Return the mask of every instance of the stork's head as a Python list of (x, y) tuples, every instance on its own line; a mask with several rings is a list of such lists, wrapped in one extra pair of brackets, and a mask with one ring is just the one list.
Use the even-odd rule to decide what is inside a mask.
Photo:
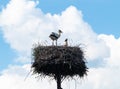
[(65, 41), (66, 42), (69, 40), (66, 38)]
[(62, 33), (64, 33), (60, 30), (57, 32)]

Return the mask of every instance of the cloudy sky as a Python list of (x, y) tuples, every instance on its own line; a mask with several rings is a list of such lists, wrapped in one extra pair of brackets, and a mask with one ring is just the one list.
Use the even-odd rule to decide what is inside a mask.
[(52, 31), (57, 32), (59, 28), (64, 32), (58, 42), (59, 45), (62, 45), (65, 39), (67, 37), (71, 46), (80, 44), (83, 49), (85, 53), (85, 56), (87, 60), (87, 65), (89, 68), (88, 76), (86, 76), (82, 79), (78, 79), (74, 78), (73, 80), (67, 81), (67, 80), (62, 83), (63, 89), (120, 89), (119, 79), (120, 81), (120, 37), (119, 33), (120, 25), (120, 10), (119, 12), (120, 4), (119, 6), (120, 1), (118, 0), (78, 0), (48, 0), (0, 0), (0, 85), (0, 89), (56, 89), (56, 85), (55, 81), (48, 78), (43, 79), (39, 78), (35, 75), (30, 75), (25, 79), (30, 71), (31, 63), (31, 49), (34, 43), (39, 42), (46, 44), (51, 45), (51, 41), (48, 36)]

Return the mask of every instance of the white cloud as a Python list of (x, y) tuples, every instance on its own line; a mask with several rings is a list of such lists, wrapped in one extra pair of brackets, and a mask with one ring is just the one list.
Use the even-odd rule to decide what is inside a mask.
[(44, 89), (46, 89), (51, 88), (49, 89), (54, 89), (56, 88), (56, 84), (55, 81), (51, 80), (50, 82), (50, 78), (48, 82), (46, 77), (46, 79), (41, 79), (43, 80), (39, 79), (39, 80), (33, 76), (29, 75), (26, 79), (26, 77), (30, 71), (30, 65), (16, 66), (11, 65), (9, 68), (3, 71), (1, 76), (0, 77), (0, 81), (1, 85), (0, 88), (5, 89), (41, 89), (39, 88)]
[(105, 88), (110, 89), (115, 89), (113, 88), (119, 89), (120, 86), (119, 83), (120, 68), (116, 69), (118, 68), (113, 68), (108, 67), (104, 68), (91, 68), (89, 73), (88, 74), (88, 79), (84, 81), (86, 82), (80, 86), (82, 87), (80, 88), (87, 89), (91, 89), (89, 88), (94, 89), (107, 89)]
[(110, 56), (111, 57), (107, 58), (107, 62), (109, 66), (119, 66), (120, 68), (120, 54), (119, 56), (120, 50), (120, 38), (116, 39), (113, 35), (109, 35), (101, 34), (99, 37), (105, 41), (107, 45), (110, 49)]
[(23, 23), (25, 18), (27, 18), (27, 14), (30, 13), (28, 14), (32, 14), (31, 11), (35, 12), (34, 11), (34, 7), (36, 6), (36, 3), (32, 1), (28, 0), (12, 0), (8, 3), (10, 4), (7, 4), (7, 7), (3, 9), (1, 17), (2, 22), (1, 20), (2, 24), (3, 25), (8, 26), (13, 25), (14, 26), (18, 24), (22, 24)]
[[(34, 76), (36, 75), (29, 75), (25, 81), (25, 79), (27, 75), (30, 71), (30, 65), (26, 64), (28, 65), (18, 66), (14, 66), (12, 65), (7, 69), (3, 71), (1, 76), (0, 77), (0, 82), (2, 85), (0, 87), (3, 89), (40, 89), (38, 88), (45, 89), (56, 89), (56, 84), (55, 80), (50, 80), (52, 79), (45, 77), (47, 78), (42, 78), (42, 79), (39, 77)], [(80, 89), (78, 88), (87, 89), (107, 89), (105, 88), (110, 89), (115, 89), (113, 88), (119, 89), (120, 85), (119, 84), (120, 68), (113, 68), (108, 67), (104, 68), (93, 68), (89, 69), (88, 76), (84, 77), (86, 78), (81, 79), (75, 78), (75, 80), (65, 80), (62, 84), (62, 88), (69, 89), (74, 89), (72, 88)]]
[(12, 48), (18, 51), (18, 53), (26, 55), (30, 55), (32, 44), (40, 40), (45, 41), (46, 39), (49, 43), (47, 44), (51, 43), (51, 41), (48, 36), (53, 31), (57, 31), (59, 28), (63, 30), (64, 33), (63, 34), (59, 41), (59, 43), (63, 43), (65, 38), (68, 38), (73, 40), (73, 44), (79, 44), (81, 43), (87, 45), (86, 48), (86, 54), (88, 58), (89, 59), (93, 60), (98, 58), (100, 57), (101, 58), (109, 56), (109, 50), (106, 46), (106, 45), (103, 41), (98, 39), (97, 34), (93, 32), (93, 31), (89, 24), (83, 20), (82, 13), (83, 12), (79, 11), (73, 6), (68, 7), (67, 9), (60, 14), (56, 14), (52, 15), (50, 13), (46, 14), (45, 14), (38, 8), (36, 8), (36, 4), (37, 5), (34, 1), (28, 0), (11, 0), (10, 2), (5, 9), (1, 12), (0, 17), (0, 25), (1, 25), (3, 29), (4, 37), (8, 43), (9, 43)]
[[(57, 14), (51, 15), (50, 13), (44, 14), (40, 8), (35, 8), (38, 3), (32, 0), (11, 0), (9, 4), (8, 4), (6, 8), (4, 8), (0, 14), (0, 25), (2, 28), (3, 33), (6, 41), (11, 47), (17, 51), (19, 56), (16, 60), (17, 61), (25, 62), (29, 60), (32, 61), (30, 60), (31, 52), (31, 48), (33, 44), (34, 43), (40, 41), (44, 44), (45, 40), (47, 40), (48, 44), (51, 44), (51, 41), (48, 36), (52, 31), (56, 31), (60, 28), (64, 32), (59, 40), (59, 44), (62, 44), (65, 38), (69, 38), (69, 44), (74, 45), (81, 43), (85, 45), (85, 49), (84, 47), (86, 57), (88, 61), (88, 62), (92, 60), (92, 61), (100, 59), (105, 62), (104, 66), (100, 66), (97, 68), (93, 68), (89, 69), (88, 76), (84, 81), (86, 81), (81, 84), (77, 83), (77, 89), (79, 89), (79, 87), (86, 89), (119, 89), (120, 85), (118, 84), (120, 75), (120, 55), (119, 57), (120, 49), (120, 38), (116, 39), (111, 35), (107, 35), (103, 34), (99, 35), (94, 32), (89, 24), (83, 20), (83, 16), (82, 12), (78, 10), (73, 6), (68, 7), (68, 8), (59, 14)], [(38, 88), (47, 89), (56, 89), (56, 83), (52, 81), (49, 85), (46, 78), (44, 81), (40, 81), (38, 82), (35, 78), (31, 76), (25, 81), (24, 80), (25, 77), (28, 72), (30, 65), (19, 66), (15, 66), (11, 65), (9, 68), (4, 70), (0, 76), (0, 82), (2, 89), (40, 89)], [(67, 82), (63, 83), (63, 87), (67, 89), (69, 89), (69, 86), (74, 88), (74, 80), (69, 83)]]

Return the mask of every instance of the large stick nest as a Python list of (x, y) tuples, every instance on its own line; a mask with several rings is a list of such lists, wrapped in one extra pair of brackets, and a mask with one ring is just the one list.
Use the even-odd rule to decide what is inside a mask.
[(34, 61), (32, 65), (34, 75), (35, 74), (38, 73), (36, 74), (47, 76), (54, 77), (58, 74), (61, 75), (62, 78), (71, 77), (76, 76), (74, 75), (79, 75), (77, 76), (82, 77), (87, 74), (87, 69), (88, 69), (86, 65), (86, 61), (84, 57), (84, 54), (80, 47), (74, 46), (76, 47), (70, 47), (72, 46), (67, 47), (61, 46), (46, 46), (38, 45), (34, 47), (32, 51), (33, 52), (32, 56), (33, 54), (33, 59)]

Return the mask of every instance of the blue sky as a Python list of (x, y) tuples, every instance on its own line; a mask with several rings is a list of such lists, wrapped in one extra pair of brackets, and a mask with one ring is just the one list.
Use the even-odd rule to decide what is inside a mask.
[(119, 24), (120, 22), (119, 18), (120, 14), (119, 9), (119, 5), (120, 1), (118, 0), (112, 1), (114, 0), (99, 0), (101, 1), (95, 0), (91, 0), (93, 1), (87, 0), (65, 0), (67, 1), (62, 0), (58, 1), (59, 0), (51, 0), (53, 1), (47, 0), (41, 0), (39, 5), (38, 5), (45, 13), (49, 13), (48, 12), (55, 14), (53, 13), (59, 13), (69, 6), (72, 5), (76, 7), (80, 10), (82, 10), (84, 17), (83, 17), (85, 21), (86, 21), (91, 25), (95, 32), (100, 33), (113, 34), (117, 36), (115, 37), (119, 37), (119, 33), (118, 33), (120, 26)]
[[(120, 69), (120, 41), (119, 28), (120, 30), (120, 10), (119, 12), (120, 4), (119, 6), (120, 1), (118, 0), (81, 0), (0, 0), (0, 75), (0, 83), (7, 83), (3, 81), (13, 81), (9, 86), (12, 86), (17, 80), (18, 84), (17, 89), (21, 88), (19, 86), (23, 85), (20, 78), (24, 78), (24, 73), (28, 72), (29, 67), (31, 60), (31, 48), (33, 43), (42, 40), (46, 40), (50, 42), (49, 38), (45, 36), (50, 34), (51, 31), (56, 31), (59, 27), (63, 29), (63, 35), (60, 40), (61, 44), (64, 39), (67, 35), (70, 43), (71, 40), (77, 43), (82, 43), (86, 45), (84, 48), (87, 60), (90, 67), (88, 79), (81, 87), (85, 89), (118, 89), (120, 86), (117, 81), (119, 79), (116, 77), (110, 78), (115, 72), (119, 78), (120, 72), (118, 72)], [(27, 81), (28, 85), (31, 84), (31, 80), (35, 82), (33, 78)], [(26, 86), (25, 85), (23, 89), (34, 89), (34, 88)], [(17, 75), (17, 77), (13, 80), (11, 75)], [(114, 82), (117, 84), (110, 87), (110, 86)], [(40, 88), (35, 83), (36, 89)], [(70, 89), (64, 85), (63, 85), (66, 89)], [(101, 79), (105, 79), (104, 83)], [(53, 89), (52, 86), (48, 89)], [(19, 73), (15, 71), (20, 70)], [(47, 84), (44, 81), (43, 84)], [(47, 89), (46, 87), (41, 89)], [(8, 75), (6, 79), (6, 74)], [(4, 89), (3, 85), (2, 89)], [(115, 69), (118, 68), (118, 70)]]

